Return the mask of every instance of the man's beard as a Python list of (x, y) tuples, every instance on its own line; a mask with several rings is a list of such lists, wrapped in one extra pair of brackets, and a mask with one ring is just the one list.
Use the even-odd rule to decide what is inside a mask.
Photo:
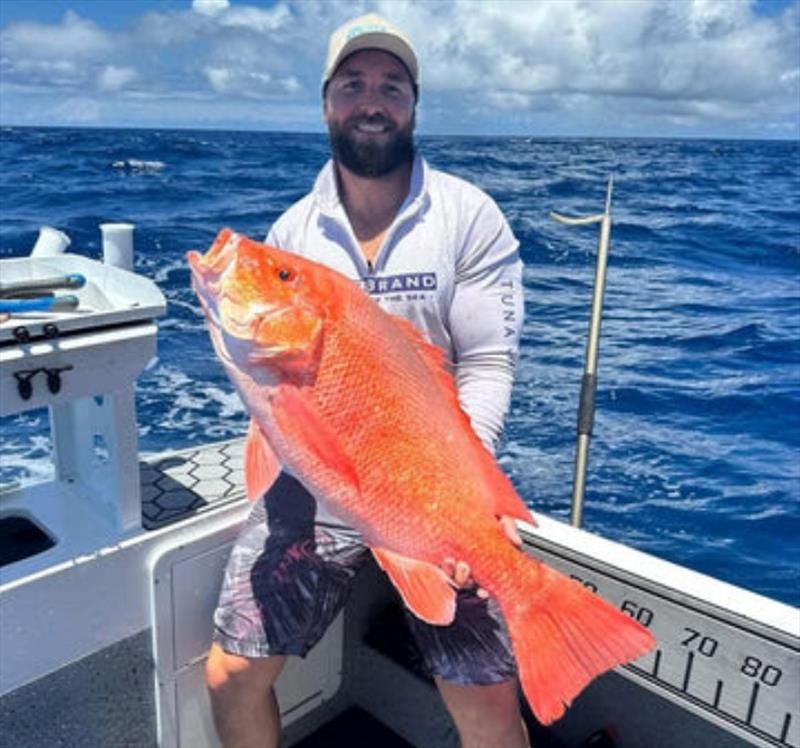
[(363, 121), (372, 124), (379, 124), (387, 121), (384, 117), (372, 118), (361, 115), (349, 118), (341, 125), (334, 123), (329, 124), (329, 136), (332, 150), (335, 160), (357, 176), (371, 178), (381, 177), (392, 172), (399, 167), (413, 160), (414, 152), (413, 139), (414, 119), (404, 128), (395, 130), (390, 138), (380, 141), (367, 137), (362, 138), (354, 132), (357, 125)]

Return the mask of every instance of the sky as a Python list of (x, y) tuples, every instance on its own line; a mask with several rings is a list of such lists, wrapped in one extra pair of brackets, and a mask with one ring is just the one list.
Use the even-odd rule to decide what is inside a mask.
[(320, 78), (330, 31), (360, 12), (377, 11), (404, 28), (413, 41), (420, 61), (421, 89), (417, 131), (423, 134), (562, 136), (780, 138), (800, 139), (800, 0), (0, 0), (0, 124), (268, 130), (322, 132)]

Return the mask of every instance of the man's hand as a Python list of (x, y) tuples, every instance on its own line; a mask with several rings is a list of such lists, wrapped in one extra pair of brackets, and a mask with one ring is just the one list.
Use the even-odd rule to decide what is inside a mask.
[(507, 516), (502, 516), (498, 518), (501, 526), (511, 543), (518, 548), (522, 548), (523, 542), (521, 537), (518, 532), (514, 518)]
[[(476, 584), (471, 572), (470, 566), (465, 562), (448, 557), (443, 560), (441, 567), (446, 574), (451, 578), (454, 585), (459, 588), (467, 588)], [(509, 541), (518, 548), (522, 548), (522, 541), (513, 518), (508, 516), (500, 516), (498, 520)], [(480, 597), (485, 599), (489, 597), (489, 593), (485, 589), (478, 587), (475, 593)]]

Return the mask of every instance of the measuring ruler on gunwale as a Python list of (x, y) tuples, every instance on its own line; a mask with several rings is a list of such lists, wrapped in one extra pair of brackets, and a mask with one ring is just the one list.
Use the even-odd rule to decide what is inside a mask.
[[(658, 643), (655, 650), (622, 668), (623, 675), (758, 746), (781, 748), (800, 748), (800, 611), (546, 518), (539, 518), (541, 527), (523, 535), (535, 556), (574, 578), (652, 630)], [(767, 606), (781, 614), (780, 628), (765, 622)]]

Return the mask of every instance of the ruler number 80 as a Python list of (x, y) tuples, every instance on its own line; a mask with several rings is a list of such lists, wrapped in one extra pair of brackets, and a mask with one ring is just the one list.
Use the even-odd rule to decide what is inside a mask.
[(749, 677), (757, 679), (766, 686), (776, 686), (782, 677), (782, 670), (774, 665), (768, 664), (764, 664), (759, 658), (752, 656), (746, 656), (739, 672)]

